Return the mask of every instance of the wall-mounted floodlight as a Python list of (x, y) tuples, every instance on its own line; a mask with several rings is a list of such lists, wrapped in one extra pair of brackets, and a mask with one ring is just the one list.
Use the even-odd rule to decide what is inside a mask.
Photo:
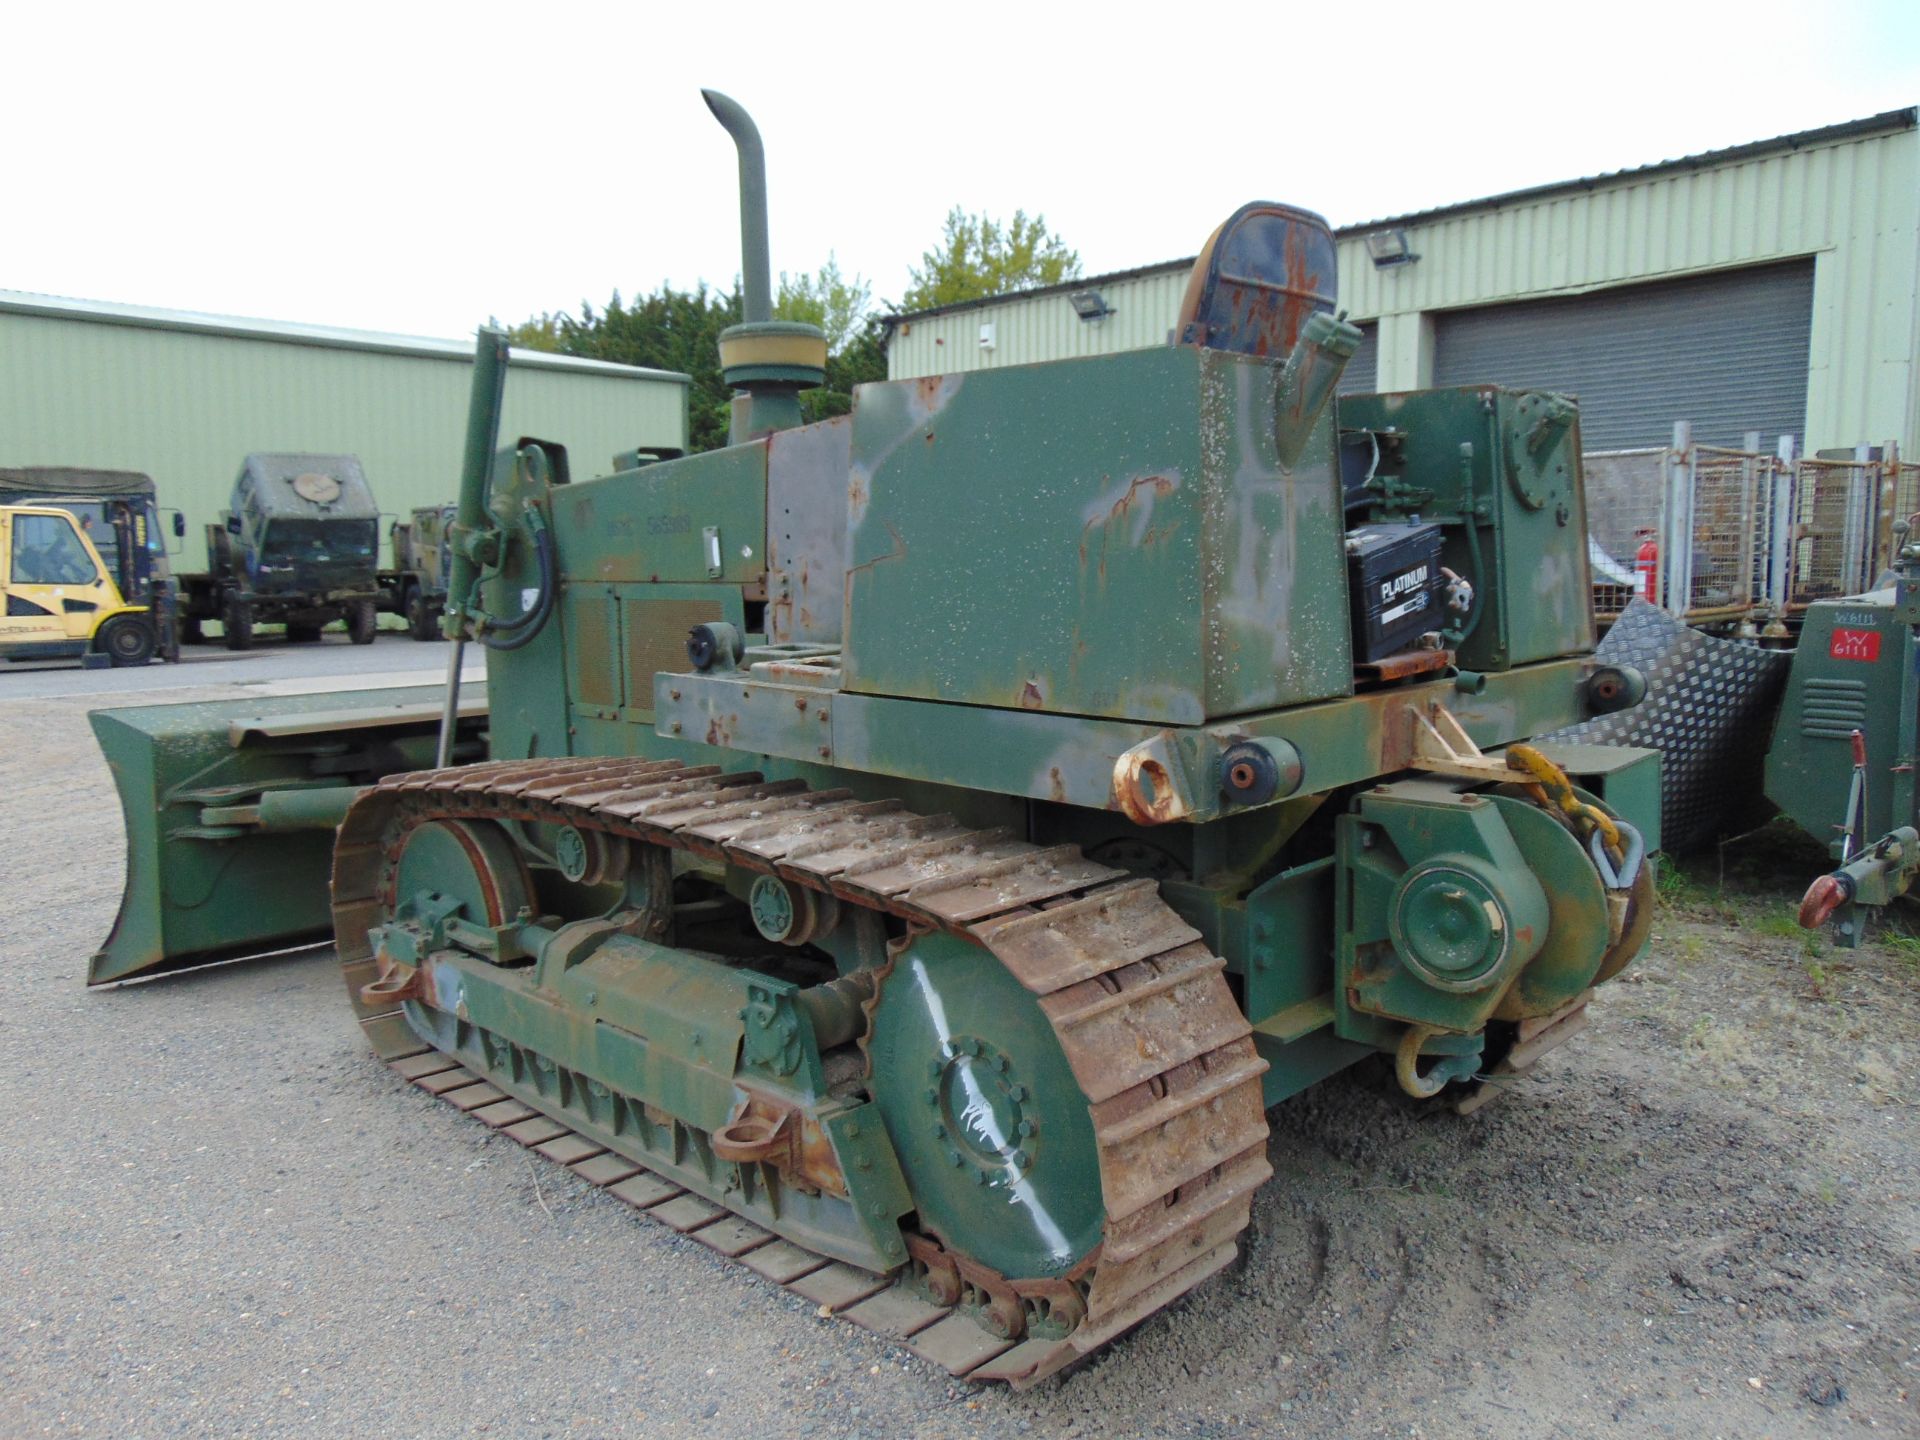
[(1084, 321), (1096, 321), (1114, 313), (1099, 292), (1093, 288), (1071, 292), (1068, 296), (1068, 300), (1078, 317)]
[(1402, 227), (1393, 228), (1372, 232), (1365, 237), (1365, 243), (1372, 262), (1378, 269), (1415, 262), (1421, 257), (1411, 251), (1407, 233)]

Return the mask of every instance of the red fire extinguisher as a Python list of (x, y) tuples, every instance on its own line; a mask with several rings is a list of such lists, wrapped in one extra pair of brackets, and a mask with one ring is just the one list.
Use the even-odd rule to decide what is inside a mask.
[(1639, 589), (1643, 598), (1649, 602), (1657, 604), (1657, 593), (1659, 549), (1651, 531), (1645, 533), (1636, 555), (1635, 568)]

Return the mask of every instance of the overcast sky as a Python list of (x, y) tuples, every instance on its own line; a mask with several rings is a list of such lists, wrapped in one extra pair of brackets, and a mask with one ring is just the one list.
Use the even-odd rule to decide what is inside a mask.
[(832, 252), (872, 283), (876, 300), (898, 297), (949, 209), (1041, 212), (1093, 273), (1188, 256), (1238, 203), (1260, 197), (1317, 208), (1338, 225), (1764, 138), (1920, 103), (1920, 2), (1880, 0), (1829, 3), (1377, 3), (1120, 5), (602, 4), (82, 4), (14, 6), (0, 106), (6, 140), (0, 288), (426, 335), (466, 335), (475, 325), (703, 280), (732, 288), (739, 254), (733, 146), (698, 98), (703, 84), (732, 94), (758, 119), (769, 157), (774, 270), (809, 271)]

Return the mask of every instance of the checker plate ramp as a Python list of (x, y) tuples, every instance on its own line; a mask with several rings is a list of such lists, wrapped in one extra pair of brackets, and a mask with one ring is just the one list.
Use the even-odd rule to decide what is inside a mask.
[(1768, 728), (1788, 679), (1793, 654), (1710, 636), (1637, 597), (1609, 630), (1595, 652), (1599, 663), (1635, 665), (1647, 676), (1647, 697), (1641, 704), (1542, 736), (1535, 743), (1557, 741), (1652, 748), (1661, 753), (1661, 827), (1663, 848), (1672, 854), (1694, 849), (1752, 821), (1745, 813), (1761, 792)]

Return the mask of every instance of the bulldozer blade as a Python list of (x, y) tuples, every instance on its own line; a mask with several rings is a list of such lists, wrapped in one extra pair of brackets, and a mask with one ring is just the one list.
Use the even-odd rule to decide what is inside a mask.
[[(442, 698), (440, 686), (420, 686), (339, 693), (145, 706), (93, 711), (89, 718), (121, 799), (127, 845), (125, 888), (112, 930), (89, 966), (88, 984), (96, 985), (317, 943), (330, 937), (329, 881), (334, 828), (359, 789), (391, 773), (432, 766)], [(470, 685), (460, 707), (455, 763), (484, 756), (485, 688)]]

